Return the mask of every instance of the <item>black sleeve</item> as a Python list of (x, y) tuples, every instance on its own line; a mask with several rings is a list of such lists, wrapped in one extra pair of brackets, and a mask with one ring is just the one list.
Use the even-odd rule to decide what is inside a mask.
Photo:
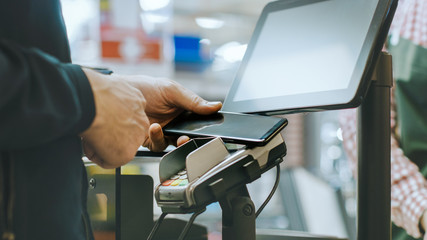
[(95, 115), (95, 108), (93, 94), (87, 78), (80, 66), (67, 63), (62, 63), (53, 57), (35, 48), (25, 48), (5, 40), (0, 39), (0, 150), (10, 150), (35, 146), (69, 135), (77, 135), (89, 127)]

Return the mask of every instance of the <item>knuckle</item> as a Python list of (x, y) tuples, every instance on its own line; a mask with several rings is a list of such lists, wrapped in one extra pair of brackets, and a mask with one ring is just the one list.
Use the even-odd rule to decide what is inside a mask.
[(178, 84), (175, 82), (171, 80), (164, 80), (166, 81), (162, 82), (163, 88), (165, 91), (170, 93), (177, 90), (178, 88)]
[(199, 96), (195, 95), (191, 97), (191, 105), (189, 106), (193, 106), (192, 107), (191, 111), (194, 111), (195, 109), (201, 101), (201, 98)]
[(145, 108), (147, 105), (147, 100), (141, 95), (140, 103), (143, 108)]
[(168, 100), (166, 101), (170, 101), (176, 94), (177, 88), (178, 90), (176, 82), (166, 79), (165, 80), (158, 82), (157, 82), (160, 95), (162, 98)]
[(134, 102), (135, 100), (138, 104), (140, 108), (145, 108), (147, 104), (147, 100), (146, 99), (141, 91), (135, 89)]
[(177, 83), (173, 80), (168, 78), (163, 77), (159, 77), (161, 78), (158, 78), (158, 81), (165, 84), (172, 84)]
[(163, 85), (164, 88), (171, 89), (175, 89), (178, 85), (179, 84), (175, 81), (167, 78), (160, 78), (159, 81), (159, 83)]

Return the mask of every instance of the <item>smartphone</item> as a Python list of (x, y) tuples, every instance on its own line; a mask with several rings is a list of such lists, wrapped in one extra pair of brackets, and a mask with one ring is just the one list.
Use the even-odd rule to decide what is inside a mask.
[(190, 137), (221, 137), (224, 142), (240, 144), (244, 144), (250, 146), (263, 146), (268, 143), (269, 140), (282, 130), (288, 123), (287, 119), (269, 116), (224, 112), (220, 112), (210, 115), (200, 115), (188, 112), (184, 112), (168, 124), (163, 129), (165, 135), (176, 136), (186, 135)]

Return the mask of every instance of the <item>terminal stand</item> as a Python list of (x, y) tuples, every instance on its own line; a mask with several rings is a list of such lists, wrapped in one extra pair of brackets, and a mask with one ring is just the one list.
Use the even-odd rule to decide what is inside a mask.
[(247, 187), (243, 186), (233, 191), (226, 195), (223, 199), (219, 201), (222, 211), (222, 240), (256, 240), (255, 225), (255, 207), (249, 195)]

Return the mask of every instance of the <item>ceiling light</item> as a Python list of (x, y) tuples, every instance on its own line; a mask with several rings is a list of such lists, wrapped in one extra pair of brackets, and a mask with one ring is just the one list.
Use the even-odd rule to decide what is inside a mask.
[(210, 29), (216, 29), (220, 28), (224, 25), (224, 21), (218, 19), (212, 18), (203, 17), (199, 17), (195, 19), (195, 20), (198, 26), (199, 26), (203, 28)]
[(170, 0), (139, 0), (140, 5), (143, 10), (146, 11), (151, 11), (160, 9), (165, 7), (170, 4)]

